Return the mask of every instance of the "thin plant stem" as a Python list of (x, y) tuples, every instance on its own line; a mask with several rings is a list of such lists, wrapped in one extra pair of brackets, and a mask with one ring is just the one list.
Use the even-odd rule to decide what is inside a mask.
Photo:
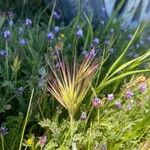
[(5, 45), (7, 57), (6, 58), (6, 79), (9, 80), (9, 66), (8, 59), (9, 55), (8, 48), (8, 44), (6, 40), (6, 45)]
[(29, 116), (31, 105), (31, 103), (33, 98), (34, 90), (33, 88), (31, 95), (28, 108), (26, 116), (25, 121), (23, 128), (20, 142), (19, 147), (19, 149), (17, 150), (21, 150), (22, 145), (23, 141), (23, 137), (24, 137), (25, 130)]
[(71, 139), (72, 139), (74, 132), (74, 117), (71, 113), (70, 116), (70, 131)]
[(4, 138), (2, 134), (1, 135), (2, 146), (2, 150), (6, 149), (4, 147)]
[(99, 116), (100, 112), (98, 107), (97, 114), (97, 120), (99, 125), (100, 121), (99, 123), (100, 118), (100, 114)]
[(51, 23), (52, 21), (53, 13), (55, 9), (56, 5), (56, 0), (55, 0), (53, 4), (52, 12), (51, 13), (48, 24), (47, 32), (51, 31), (50, 30)]

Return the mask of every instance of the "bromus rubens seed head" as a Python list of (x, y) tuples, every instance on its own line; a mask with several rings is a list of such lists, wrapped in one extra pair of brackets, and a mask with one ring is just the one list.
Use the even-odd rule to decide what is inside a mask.
[(47, 90), (57, 99), (59, 103), (65, 107), (68, 111), (70, 115), (74, 117), (74, 116), (83, 100), (85, 97), (91, 85), (92, 79), (99, 65), (97, 60), (93, 54), (94, 50), (92, 50), (88, 53), (87, 53), (80, 64), (77, 64), (76, 59), (75, 57), (74, 60), (74, 61), (72, 66), (68, 64), (68, 62), (59, 55), (57, 50), (57, 55), (58, 63), (57, 67), (53, 65), (50, 65), (50, 73), (48, 79), (47, 85), (46, 86)]

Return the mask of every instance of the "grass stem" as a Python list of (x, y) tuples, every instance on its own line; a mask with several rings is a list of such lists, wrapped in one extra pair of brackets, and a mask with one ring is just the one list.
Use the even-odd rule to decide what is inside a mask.
[(24, 137), (25, 130), (29, 116), (31, 105), (31, 103), (33, 98), (34, 90), (33, 88), (31, 95), (28, 108), (26, 116), (25, 121), (23, 128), (20, 142), (19, 147), (19, 149), (17, 150), (21, 150), (22, 145), (23, 141), (23, 137)]
[(2, 150), (4, 150), (4, 138), (2, 134), (1, 135), (2, 146)]

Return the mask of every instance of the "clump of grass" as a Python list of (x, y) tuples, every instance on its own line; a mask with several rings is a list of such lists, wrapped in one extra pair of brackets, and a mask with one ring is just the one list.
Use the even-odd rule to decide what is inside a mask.
[(83, 60), (80, 65), (77, 64), (76, 59), (75, 57), (74, 60), (72, 70), (68, 63), (64, 59), (59, 57), (58, 50), (57, 52), (56, 50), (58, 59), (59, 67), (55, 68), (57, 67), (53, 65), (50, 66), (51, 72), (51, 74), (49, 76), (48, 83), (46, 86), (47, 90), (57, 99), (59, 103), (65, 107), (68, 111), (70, 116), (71, 126), (73, 126), (74, 118), (75, 115), (80, 105), (87, 93), (89, 89), (95, 72), (98, 67), (98, 62), (95, 58), (95, 50), (93, 49), (88, 53), (86, 54)]

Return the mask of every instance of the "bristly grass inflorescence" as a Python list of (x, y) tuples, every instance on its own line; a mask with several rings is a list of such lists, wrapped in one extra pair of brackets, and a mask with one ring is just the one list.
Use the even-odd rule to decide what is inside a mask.
[(52, 65), (50, 67), (51, 72), (48, 78), (48, 82), (46, 86), (47, 90), (58, 100), (58, 102), (66, 108), (71, 116), (74, 117), (79, 107), (86, 95), (89, 89), (94, 75), (99, 65), (99, 61), (95, 58), (95, 55), (91, 55), (91, 51), (96, 51), (92, 49), (83, 59), (81, 63), (81, 64), (78, 65), (76, 61), (76, 58), (74, 58), (73, 67), (71, 68), (69, 64), (63, 57), (63, 56), (60, 57), (58, 50), (56, 50), (58, 62), (60, 64), (57, 68)]

